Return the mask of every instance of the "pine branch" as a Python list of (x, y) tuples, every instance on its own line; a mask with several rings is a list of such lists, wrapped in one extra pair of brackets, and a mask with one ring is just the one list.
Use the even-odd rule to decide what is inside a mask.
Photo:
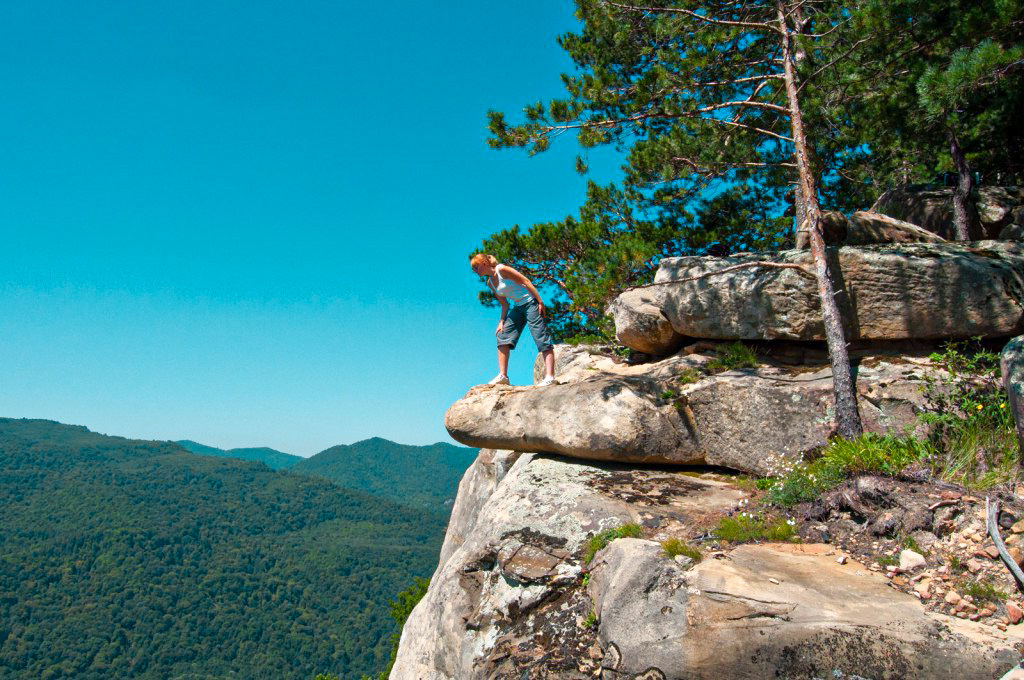
[(777, 32), (778, 28), (772, 24), (765, 22), (736, 21), (717, 19), (699, 14), (691, 10), (679, 8), (640, 7), (612, 2), (605, 0), (604, 4), (628, 11), (643, 12), (681, 14), (702, 22), (715, 25), (755, 28)]

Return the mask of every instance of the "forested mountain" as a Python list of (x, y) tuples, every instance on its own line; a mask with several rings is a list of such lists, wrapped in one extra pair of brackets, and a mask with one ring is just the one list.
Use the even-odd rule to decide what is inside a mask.
[(49, 421), (0, 419), (0, 676), (6, 679), (209, 678), (232, 677), (309, 680), (318, 670), (353, 677), (382, 668), (390, 653), (388, 600), (418, 577), (431, 574), (447, 516), (404, 507), (321, 480), (274, 470), (253, 462), (197, 456), (172, 443), (127, 440)]
[(336, 446), (294, 464), (292, 472), (325, 477), (345, 487), (359, 490), (400, 503), (447, 513), (454, 499), (461, 476), (476, 457), (478, 450), (441, 443), (425, 446), (402, 445), (382, 438), (372, 438), (349, 445)]
[(281, 452), (267, 447), (222, 449), (205, 445), (189, 440), (180, 440), (175, 442), (188, 451), (198, 454), (222, 457), (227, 457), (264, 463), (269, 467), (276, 470), (289, 468), (302, 460), (301, 456)]

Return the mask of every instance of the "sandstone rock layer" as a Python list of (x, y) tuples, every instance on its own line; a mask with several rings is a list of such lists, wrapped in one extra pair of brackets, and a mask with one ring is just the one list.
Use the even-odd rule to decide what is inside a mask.
[[(476, 388), (449, 409), (445, 422), (451, 437), (468, 446), (560, 454), (583, 459), (638, 463), (687, 464), (706, 463), (763, 475), (777, 473), (782, 464), (821, 448), (835, 432), (831, 369), (792, 371), (767, 365), (693, 379), (695, 368), (709, 361), (707, 357), (679, 356), (639, 367), (619, 366), (600, 356), (587, 365), (585, 351), (557, 349), (555, 355), (565, 356), (563, 378), (576, 381), (544, 388), (499, 386)], [(859, 407), (867, 432), (898, 432), (916, 425), (916, 416), (925, 406), (921, 392), (926, 366), (914, 362), (892, 363), (869, 361), (859, 369), (857, 384)]]
[(854, 561), (840, 566), (827, 545), (749, 545), (737, 547), (722, 559), (707, 559), (688, 571), (664, 557), (659, 544), (634, 538), (614, 541), (594, 560), (589, 588), (599, 621), (599, 639), (606, 652), (603, 663), (608, 679), (646, 677), (667, 679), (788, 677), (792, 678), (860, 677), (869, 678), (995, 678), (1014, 666), (1019, 656), (1010, 641), (993, 636), (984, 627), (949, 617), (927, 614), (914, 597), (891, 590), (883, 576), (869, 572)]
[[(848, 317), (850, 340), (892, 340), (1011, 336), (1024, 330), (1024, 244), (991, 241), (968, 244), (907, 244), (900, 246), (843, 247), (836, 250), (837, 287), (845, 292), (838, 298)], [(803, 251), (784, 251), (774, 255), (741, 255), (726, 257), (684, 257), (663, 259), (654, 281), (662, 290), (662, 312), (677, 333), (694, 338), (769, 340), (825, 340), (810, 253)], [(631, 298), (621, 298), (612, 308), (617, 322), (626, 318)], [(723, 274), (694, 279), (736, 265), (752, 265)], [(759, 261), (782, 265), (801, 265), (805, 270), (755, 265)]]

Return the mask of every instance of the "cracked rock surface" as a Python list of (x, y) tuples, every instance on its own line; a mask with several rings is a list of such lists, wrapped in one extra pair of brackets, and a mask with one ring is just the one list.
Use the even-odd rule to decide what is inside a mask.
[[(589, 460), (678, 465), (711, 464), (763, 475), (772, 474), (784, 461), (795, 460), (822, 447), (836, 431), (831, 368), (803, 367), (799, 370), (768, 364), (708, 376), (700, 371), (712, 358), (701, 354), (678, 354), (650, 364), (628, 365), (586, 350), (559, 345), (555, 351), (560, 384), (547, 387), (482, 386), (473, 389), (446, 412), (446, 427), (453, 438), (467, 446), (559, 454)], [(861, 415), (866, 432), (884, 433), (917, 426), (917, 414), (924, 408), (923, 377), (932, 368), (927, 360), (878, 358), (861, 360), (856, 383)]]
[[(817, 544), (749, 545), (709, 553), (697, 565), (665, 557), (660, 540), (697, 535), (710, 517), (734, 511), (749, 495), (724, 481), (660, 468), (576, 461), (543, 455), (484, 450), (461, 486), (452, 525), (462, 527), (457, 546), (450, 530), (443, 552), (446, 557), (405, 625), (392, 678), (396, 680), (457, 680), (542, 678), (624, 680), (752, 678), (998, 678), (1017, 662), (1024, 633), (1012, 626), (1007, 631), (927, 610), (914, 596), (894, 589), (886, 577), (867, 568), (833, 546)], [(615, 539), (587, 564), (582, 560), (587, 540), (598, 532), (628, 523), (640, 524), (646, 539)]]
[(856, 677), (873, 678), (997, 678), (1015, 665), (1018, 657), (1012, 638), (975, 623), (926, 612), (914, 597), (891, 590), (885, 578), (852, 561), (839, 565), (822, 545), (745, 545), (686, 570), (664, 557), (659, 544), (639, 539), (619, 539), (596, 556), (589, 587), (598, 615), (598, 640), (605, 651), (603, 678), (795, 678)]
[[(838, 287), (846, 292), (836, 300), (845, 308), (850, 340), (883, 340), (1012, 336), (1024, 330), (1024, 244), (1005, 241), (981, 241), (968, 244), (953, 243), (849, 246), (836, 249)], [(642, 352), (646, 344), (632, 341), (644, 327), (656, 328), (658, 338), (666, 332), (655, 324), (636, 324), (636, 318), (651, 319), (656, 301), (674, 332), (691, 338), (767, 340), (823, 340), (825, 335), (808, 251), (789, 250), (773, 254), (664, 258), (654, 279), (660, 294), (643, 297), (629, 291), (611, 306), (617, 327), (630, 328), (619, 340)], [(729, 267), (763, 260), (790, 268), (751, 266), (719, 275), (672, 283)], [(795, 270), (792, 265), (802, 265), (806, 271)]]
[[(659, 469), (631, 469), (612, 464), (590, 464), (523, 453), (494, 487), (465, 481), (488, 476), (483, 469), (508, 460), (507, 452), (484, 451), (461, 486), (452, 524), (465, 528), (458, 546), (448, 545), (454, 534), (450, 531), (441, 555), (448, 556), (435, 573), (429, 589), (404, 626), (393, 679), (423, 680), (532, 677), (591, 678), (600, 670), (595, 631), (584, 623), (593, 606), (582, 585), (584, 548), (589, 537), (603, 530), (634, 522), (658, 532), (692, 533), (704, 512), (722, 512), (735, 506), (744, 493), (722, 482), (690, 477)], [(476, 513), (474, 518), (462, 516), (463, 511)], [(466, 495), (481, 494), (472, 500)]]

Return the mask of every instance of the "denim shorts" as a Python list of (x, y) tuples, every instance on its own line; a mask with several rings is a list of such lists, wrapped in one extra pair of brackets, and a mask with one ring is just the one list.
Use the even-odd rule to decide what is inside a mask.
[(497, 346), (510, 346), (513, 350), (517, 344), (524, 327), (528, 324), (538, 350), (542, 352), (553, 348), (551, 338), (535, 299), (525, 304), (512, 306), (509, 310), (501, 331), (497, 336)]

